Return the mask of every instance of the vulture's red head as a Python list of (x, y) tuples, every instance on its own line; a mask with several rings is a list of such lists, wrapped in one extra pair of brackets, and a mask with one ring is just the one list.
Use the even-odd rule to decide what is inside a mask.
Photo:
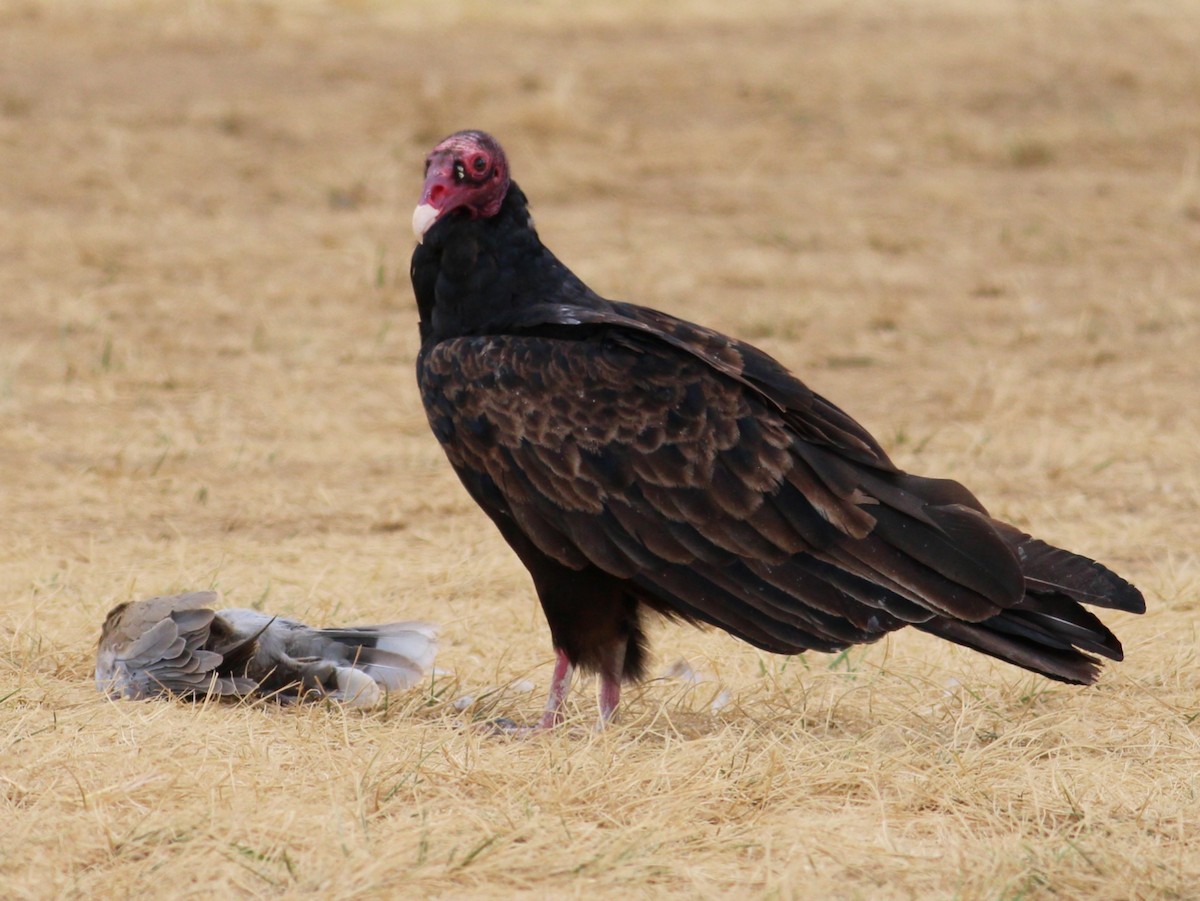
[(444, 139), (431, 151), (426, 160), (425, 181), (420, 201), (413, 214), (413, 230), (419, 243), (429, 228), (444, 215), (456, 210), (463, 210), (472, 218), (485, 218), (495, 215), (500, 208), (509, 187), (508, 164), (503, 150), (494, 138), (481, 131), (466, 130), (458, 132)]

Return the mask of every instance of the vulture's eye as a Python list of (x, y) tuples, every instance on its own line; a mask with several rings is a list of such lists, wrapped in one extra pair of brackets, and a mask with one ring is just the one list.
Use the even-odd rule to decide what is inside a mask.
[(482, 173), (487, 167), (487, 160), (482, 156), (477, 156), (472, 162), (472, 167), (476, 173)]
[(454, 168), (454, 179), (456, 183), (460, 183), (464, 181), (465, 177), (465, 168), (462, 162), (456, 162)]
[(425, 162), (424, 167), (425, 174), (427, 175), (431, 164), (431, 162), (428, 158)]

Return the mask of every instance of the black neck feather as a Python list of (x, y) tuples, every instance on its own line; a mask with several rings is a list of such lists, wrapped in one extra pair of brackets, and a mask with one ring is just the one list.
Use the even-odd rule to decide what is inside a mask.
[(530, 217), (526, 197), (514, 181), (497, 215), (473, 220), (462, 212), (450, 213), (432, 226), (412, 256), (411, 275), (419, 311), (423, 345), (460, 336), (509, 332), (530, 308), (551, 302), (592, 306), (600, 300), (541, 243)]

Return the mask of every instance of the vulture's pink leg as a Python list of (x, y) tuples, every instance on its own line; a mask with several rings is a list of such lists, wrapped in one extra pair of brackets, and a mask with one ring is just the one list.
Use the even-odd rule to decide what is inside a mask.
[(615, 678), (602, 675), (599, 690), (599, 720), (596, 728), (601, 731), (612, 719), (618, 706), (621, 692), (621, 682), (619, 677)]
[(563, 650), (556, 648), (556, 662), (550, 690), (546, 703), (544, 713), (537, 727), (539, 729), (552, 729), (561, 722), (563, 718), (562, 708), (570, 688), (574, 669)]
[(621, 680), (627, 647), (627, 642), (623, 640), (613, 650), (610, 659), (601, 671), (598, 695), (599, 707), (599, 718), (596, 731), (603, 730), (612, 719), (618, 706), (621, 692)]

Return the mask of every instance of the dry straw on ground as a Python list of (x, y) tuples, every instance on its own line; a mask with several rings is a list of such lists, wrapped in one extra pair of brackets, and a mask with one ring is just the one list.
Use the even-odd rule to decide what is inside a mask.
[[(10, 2), (0, 5), (0, 889), (3, 897), (520, 897), (1195, 898), (1200, 878), (1197, 620), (1200, 615), (1200, 264), (1200, 16), (1194, 3), (999, 2), (590, 4), (374, 3)], [(426, 427), (411, 373), (417, 341), (407, 270), (409, 216), (430, 141), (464, 125), (488, 128), (505, 140), (547, 242), (601, 291), (674, 311), (757, 341), (862, 420), (913, 471), (962, 478), (1001, 515), (1111, 564), (1146, 590), (1147, 616), (1109, 615), (1129, 654), (1091, 690), (1061, 686), (913, 634), (837, 657), (773, 658), (721, 636), (673, 626), (655, 630), (656, 672), (682, 657), (710, 681), (660, 679), (631, 694), (616, 728), (593, 736), (590, 690), (576, 693), (577, 725), (524, 743), (460, 728), (472, 716), (534, 716), (549, 676), (550, 644), (524, 572), (456, 483)], [(226, 599), (320, 622), (431, 618), (444, 623), (443, 675), (382, 711), (108, 703), (90, 687), (91, 650), (104, 611), (127, 598), (213, 585)]]

